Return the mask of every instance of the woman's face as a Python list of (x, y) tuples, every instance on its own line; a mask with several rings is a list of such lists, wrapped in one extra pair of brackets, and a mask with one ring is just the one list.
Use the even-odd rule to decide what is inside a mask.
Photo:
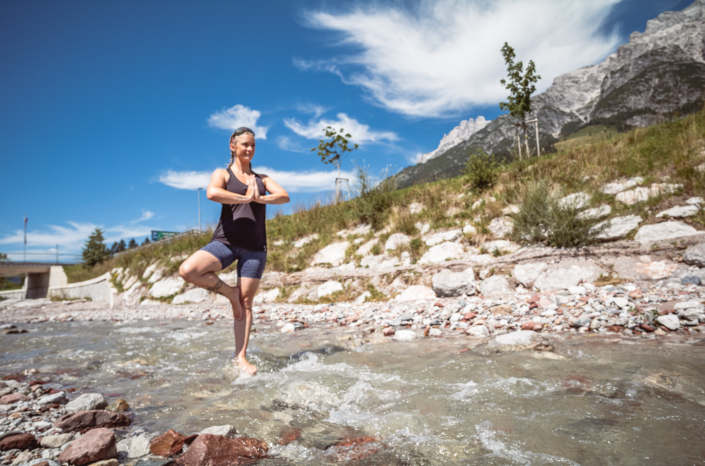
[(255, 139), (253, 135), (249, 133), (243, 133), (243, 134), (236, 136), (230, 147), (231, 151), (235, 152), (236, 157), (244, 161), (250, 162), (254, 156), (255, 150)]

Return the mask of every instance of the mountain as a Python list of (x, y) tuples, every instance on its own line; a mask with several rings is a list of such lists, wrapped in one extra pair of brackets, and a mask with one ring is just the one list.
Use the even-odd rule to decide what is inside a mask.
[(442, 138), (437, 149), (431, 152), (423, 154), (420, 158), (419, 162), (425, 162), (433, 158), (442, 154), (451, 148), (469, 139), (474, 134), (485, 127), (491, 122), (487, 120), (482, 116), (478, 116), (477, 119), (470, 118), (467, 120), (461, 121), (459, 125), (457, 126)]
[[(534, 112), (526, 119), (539, 118), (539, 134), (542, 153), (554, 150), (554, 144), (578, 131), (591, 126), (602, 125), (622, 131), (635, 127), (647, 126), (678, 114), (687, 114), (701, 109), (705, 103), (705, 0), (697, 0), (680, 12), (665, 12), (648, 22), (645, 31), (631, 33), (628, 43), (622, 45), (601, 63), (581, 68), (555, 78), (551, 86), (533, 99)], [(444, 150), (443, 140), (437, 150), (425, 155), (422, 163), (405, 168), (395, 176), (399, 188), (461, 174), (470, 151), (480, 148), (500, 159), (510, 157), (515, 134), (515, 120), (508, 115), (502, 115), (460, 142)], [(532, 130), (530, 142), (536, 140)]]

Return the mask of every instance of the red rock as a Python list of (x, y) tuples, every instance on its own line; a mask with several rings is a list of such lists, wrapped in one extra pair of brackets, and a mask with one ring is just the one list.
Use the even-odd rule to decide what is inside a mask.
[(469, 320), (471, 320), (477, 316), (477, 313), (475, 312), (469, 312), (464, 315), (464, 319)]
[(280, 445), (286, 445), (300, 438), (302, 434), (302, 429), (296, 428), (289, 426), (284, 427), (279, 435), (279, 439), (277, 443)]
[(60, 428), (65, 432), (84, 431), (99, 427), (107, 427), (109, 428), (130, 425), (130, 419), (123, 414), (100, 410), (93, 410), (89, 411), (79, 411), (79, 412), (62, 416), (54, 423), (54, 427)]
[(643, 323), (638, 326), (647, 332), (654, 332), (655, 330), (654, 328), (647, 324)]
[(14, 435), (7, 437), (0, 441), (0, 451), (6, 451), (15, 449), (24, 450), (29, 449), (33, 449), (37, 447), (37, 443), (36, 439), (33, 434), (26, 433)]
[(21, 401), (28, 401), (31, 399), (24, 395), (17, 393), (13, 393), (0, 397), (0, 405), (6, 405), (15, 403)]
[(50, 463), (48, 461), (44, 461), (40, 463), (36, 463), (32, 466), (50, 466)]
[(424, 335), (425, 337), (429, 336), (430, 329), (430, 325), (427, 325), (424, 330), (423, 336)]
[(42, 385), (50, 382), (49, 381), (49, 380), (38, 380), (30, 382), (29, 386)]
[(16, 374), (10, 374), (2, 377), (2, 380), (14, 380), (19, 382), (23, 382), (26, 378), (26, 376), (22, 374), (18, 373), (14, 373)]
[(339, 462), (358, 461), (370, 457), (379, 451), (383, 447), (376, 438), (370, 437), (359, 437), (343, 440), (325, 449), (330, 462)]
[(529, 306), (529, 310), (535, 309), (539, 307), (538, 303), (536, 302), (531, 302)]
[(181, 452), (184, 443), (185, 437), (177, 432), (171, 429), (151, 441), (150, 450), (154, 455), (165, 457), (173, 456)]
[(115, 458), (117, 457), (116, 439), (114, 434), (110, 429), (104, 428), (96, 428), (85, 434), (73, 442), (59, 455), (58, 459), (60, 463), (70, 463), (76, 466), (81, 466), (100, 461)]
[(175, 466), (236, 466), (253, 464), (265, 456), (268, 450), (266, 442), (257, 439), (245, 437), (230, 439), (226, 437), (209, 434), (203, 434), (198, 436), (185, 453), (174, 462)]
[(607, 331), (612, 332), (618, 332), (622, 331), (623, 327), (616, 325), (612, 325), (614, 326), (609, 326), (607, 329)]
[(529, 298), (528, 302), (531, 303), (537, 303), (541, 298), (541, 296), (539, 295), (533, 295)]
[(643, 294), (640, 290), (636, 289), (638, 290), (633, 290), (633, 291), (629, 293), (629, 297), (630, 297), (634, 299), (639, 299), (643, 298)]
[(544, 308), (551, 306), (553, 304), (552, 301), (546, 298), (542, 298), (538, 303), (539, 307)]
[(442, 302), (437, 302), (433, 305), (439, 307), (445, 307), (444, 304), (440, 303)]
[(358, 320), (358, 316), (354, 316), (354, 315), (352, 316), (348, 316), (346, 319), (348, 323), (353, 323), (357, 321)]
[(389, 337), (389, 336), (393, 336), (395, 333), (395, 332), (394, 328), (390, 327), (386, 327), (383, 331), (383, 335)]
[(184, 439), (184, 443), (187, 445), (189, 445), (197, 438), (199, 434), (192, 434)]

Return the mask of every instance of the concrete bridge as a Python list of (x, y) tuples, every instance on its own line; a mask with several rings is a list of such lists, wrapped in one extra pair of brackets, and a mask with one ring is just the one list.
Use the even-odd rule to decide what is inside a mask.
[(22, 276), (26, 277), (23, 290), (16, 290), (0, 291), (0, 296), (7, 298), (32, 299), (46, 298), (50, 287), (58, 287), (67, 285), (67, 277), (62, 266), (50, 263), (32, 262), (0, 262), (0, 277), (15, 277)]

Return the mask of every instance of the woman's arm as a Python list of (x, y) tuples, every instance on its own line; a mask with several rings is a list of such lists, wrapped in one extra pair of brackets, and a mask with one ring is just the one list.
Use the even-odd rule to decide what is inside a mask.
[(265, 184), (265, 188), (270, 194), (260, 195), (256, 183), (254, 183), (255, 193), (253, 201), (263, 204), (275, 204), (275, 205), (287, 203), (290, 201), (288, 193), (271, 178), (265, 175), (261, 175), (264, 186)]
[(248, 183), (248, 189), (245, 196), (227, 191), (227, 171), (222, 169), (216, 169), (212, 175), (206, 194), (208, 199), (223, 204), (243, 204), (251, 202), (254, 199), (255, 191), (250, 183)]

